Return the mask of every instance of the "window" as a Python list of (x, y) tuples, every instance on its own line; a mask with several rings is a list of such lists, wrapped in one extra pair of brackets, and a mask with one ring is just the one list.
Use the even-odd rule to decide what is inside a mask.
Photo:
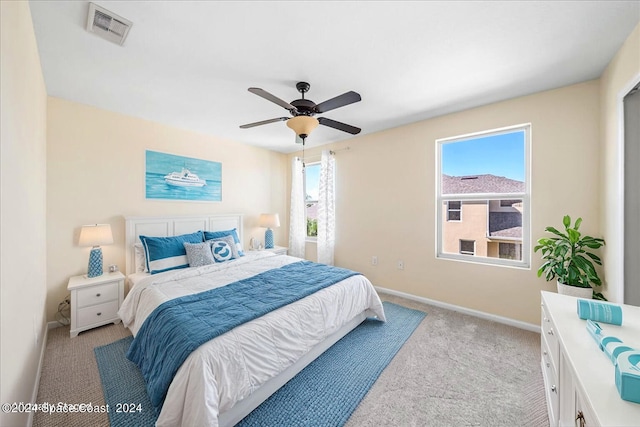
[(448, 201), (447, 204), (447, 221), (460, 221), (461, 219), (461, 202), (459, 201)]
[(530, 264), (530, 227), (529, 220), (530, 182), (529, 173), (530, 125), (526, 124), (467, 135), (436, 140), (437, 182), (437, 257), (441, 258), (528, 268)]
[(319, 190), (320, 164), (319, 162), (317, 163), (306, 163), (304, 171), (305, 201), (305, 208), (307, 227), (307, 237), (315, 239), (317, 236), (317, 210)]
[(460, 240), (459, 251), (460, 254), (473, 255), (475, 255), (475, 241), (469, 240)]
[(499, 257), (505, 259), (512, 259), (516, 260), (521, 258), (522, 245), (517, 243), (511, 243), (499, 242)]

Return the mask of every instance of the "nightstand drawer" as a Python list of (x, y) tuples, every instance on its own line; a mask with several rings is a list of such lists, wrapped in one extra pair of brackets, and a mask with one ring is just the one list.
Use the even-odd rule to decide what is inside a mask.
[(80, 328), (96, 323), (103, 322), (117, 318), (118, 304), (118, 300), (111, 301), (101, 304), (83, 308), (77, 310), (78, 318), (77, 327)]
[(78, 308), (99, 304), (118, 299), (118, 282), (113, 282), (102, 285), (95, 286), (85, 289), (79, 289), (77, 292), (77, 300)]

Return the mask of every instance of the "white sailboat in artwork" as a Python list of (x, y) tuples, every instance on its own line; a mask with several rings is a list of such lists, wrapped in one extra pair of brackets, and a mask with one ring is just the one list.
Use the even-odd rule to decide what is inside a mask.
[(206, 185), (206, 181), (200, 178), (195, 174), (188, 170), (187, 168), (183, 167), (181, 172), (172, 172), (164, 176), (165, 182), (170, 185), (184, 187), (202, 187)]

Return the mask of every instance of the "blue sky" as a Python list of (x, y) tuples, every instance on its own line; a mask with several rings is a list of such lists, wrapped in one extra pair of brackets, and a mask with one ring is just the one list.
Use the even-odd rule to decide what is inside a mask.
[(306, 193), (310, 198), (312, 200), (317, 200), (318, 198), (319, 179), (320, 167), (320, 163), (316, 163), (318, 164), (306, 165), (305, 170), (306, 178)]
[(442, 172), (447, 175), (456, 176), (487, 174), (501, 176), (520, 181), (524, 181), (525, 166), (524, 153), (524, 131), (518, 131), (499, 135), (482, 137), (442, 145)]

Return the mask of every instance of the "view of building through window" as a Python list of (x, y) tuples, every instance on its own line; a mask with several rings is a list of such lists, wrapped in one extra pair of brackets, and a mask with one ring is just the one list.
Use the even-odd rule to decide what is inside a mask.
[(438, 213), (438, 256), (457, 259), (472, 257), (475, 261), (499, 264), (508, 264), (515, 261), (517, 265), (528, 265), (528, 253), (523, 253), (523, 245), (528, 238), (528, 207), (527, 162), (526, 152), (528, 145), (529, 125), (502, 130), (486, 132), (481, 134), (438, 141), (439, 166), (438, 203), (442, 208)]
[(317, 237), (317, 209), (319, 189), (320, 163), (314, 163), (312, 164), (306, 164), (304, 173), (305, 179), (305, 203), (307, 223), (307, 237)]

